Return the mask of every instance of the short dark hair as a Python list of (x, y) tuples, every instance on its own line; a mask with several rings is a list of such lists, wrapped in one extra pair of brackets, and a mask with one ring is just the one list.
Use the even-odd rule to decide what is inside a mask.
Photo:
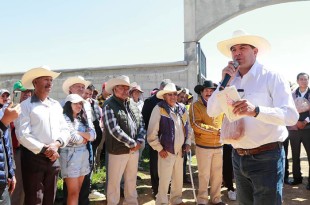
[(95, 90), (95, 86), (92, 84), (88, 85), (88, 87), (86, 89), (93, 91)]
[(186, 93), (186, 90), (180, 86), (176, 85), (176, 89), (179, 93), (177, 94), (180, 95), (182, 93)]
[(307, 73), (301, 72), (303, 73), (299, 73), (297, 76), (297, 80), (299, 80), (299, 77), (305, 75), (308, 77), (309, 80), (309, 75)]

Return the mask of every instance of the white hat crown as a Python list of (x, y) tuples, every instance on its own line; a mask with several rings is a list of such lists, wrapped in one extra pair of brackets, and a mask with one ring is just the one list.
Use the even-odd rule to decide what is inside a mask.
[(70, 94), (66, 97), (65, 102), (71, 101), (70, 102), (74, 103), (83, 102), (84, 104), (85, 101), (80, 95), (76, 94)]
[(156, 93), (156, 97), (160, 99), (163, 99), (163, 95), (169, 93), (177, 92), (176, 85), (173, 83), (168, 83), (164, 88)]
[(24, 73), (24, 74), (22, 77), (21, 82), (24, 87), (28, 89), (34, 89), (32, 82), (34, 79), (45, 76), (49, 76), (53, 78), (54, 79), (56, 78), (61, 74), (56, 72), (51, 71), (49, 67), (47, 66), (39, 66), (41, 67), (33, 68), (31, 69)]
[(271, 47), (269, 42), (264, 38), (256, 35), (252, 35), (248, 33), (242, 29), (240, 29), (233, 32), (232, 37), (226, 40), (220, 41), (217, 45), (218, 50), (224, 55), (230, 58), (232, 57), (231, 54), (231, 47), (238, 44), (248, 44), (258, 48), (259, 52), (259, 54), (263, 54), (270, 50)]
[(130, 83), (129, 77), (124, 75), (120, 75), (122, 76), (118, 76), (107, 81), (107, 83), (105, 89), (108, 93), (112, 94), (114, 92), (112, 92), (114, 87), (118, 85), (125, 85), (131, 87), (133, 86)]
[(66, 94), (69, 94), (69, 88), (73, 85), (79, 83), (85, 85), (85, 87), (89, 86), (91, 83), (91, 82), (84, 79), (84, 77), (80, 76), (73, 76), (75, 77), (70, 77), (65, 80), (62, 86), (63, 90)]

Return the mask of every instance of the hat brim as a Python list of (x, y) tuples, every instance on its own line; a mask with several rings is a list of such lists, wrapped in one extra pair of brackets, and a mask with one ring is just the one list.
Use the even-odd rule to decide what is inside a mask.
[[(86, 100), (82, 99), (76, 99), (69, 102), (76, 103), (80, 103), (78, 102), (86, 103)], [(67, 100), (67, 102), (68, 102), (68, 101)]]
[(194, 91), (198, 94), (200, 95), (202, 90), (206, 88), (214, 89), (215, 91), (216, 87), (208, 87), (201, 85), (197, 85), (194, 87)]
[(130, 94), (131, 93), (136, 90), (142, 93), (144, 93), (144, 91), (140, 89), (134, 88), (130, 90)]
[(41, 77), (48, 76), (53, 78), (54, 79), (58, 77), (61, 73), (54, 72), (41, 67), (39, 68), (35, 68), (31, 69), (25, 73), (22, 77), (21, 82), (24, 87), (25, 88), (30, 90), (34, 89), (34, 87), (32, 83), (34, 79)]
[(118, 85), (123, 85), (131, 87), (131, 84), (124, 80), (122, 79), (114, 78), (109, 80), (108, 79), (105, 89), (106, 91), (111, 94), (113, 93), (113, 88)]
[(65, 102), (65, 103), (69, 102), (73, 103), (77, 103), (81, 102), (86, 103), (86, 100), (85, 100), (80, 96), (77, 94), (70, 94), (66, 97)]
[(164, 99), (163, 96), (164, 95), (168, 93), (173, 93), (178, 91), (174, 90), (176, 91), (166, 90), (161, 90), (156, 93), (156, 97), (159, 99)]
[(69, 94), (69, 88), (73, 85), (79, 83), (84, 85), (86, 89), (86, 87), (88, 87), (91, 83), (92, 82), (88, 81), (82, 79), (78, 77), (69, 77), (71, 78), (66, 79), (62, 86), (64, 93)]
[(8, 90), (4, 89), (2, 89), (0, 94), (3, 95), (1, 94), (7, 93), (8, 95), (9, 96), (10, 96), (10, 92)]
[(271, 47), (268, 41), (265, 39), (261, 37), (253, 35), (245, 35), (247, 36), (242, 36), (234, 37), (230, 39), (219, 42), (217, 45), (218, 50), (224, 55), (230, 58), (232, 57), (231, 54), (231, 50), (230, 50), (232, 46), (240, 44), (248, 44), (258, 48), (259, 52), (259, 54), (263, 54), (269, 51)]

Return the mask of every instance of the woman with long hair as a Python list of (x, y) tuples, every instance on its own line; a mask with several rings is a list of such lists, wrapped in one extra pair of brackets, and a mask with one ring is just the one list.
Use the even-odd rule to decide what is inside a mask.
[(66, 97), (65, 102), (63, 109), (63, 113), (69, 127), (71, 136), (70, 140), (68, 144), (65, 148), (60, 149), (61, 175), (65, 182), (67, 187), (68, 194), (67, 201), (67, 205), (78, 205), (79, 194), (84, 178), (90, 171), (89, 159), (89, 153), (86, 146), (87, 141), (93, 141), (95, 135), (95, 131), (89, 127), (83, 108), (84, 100), (83, 98), (76, 94), (71, 94)]

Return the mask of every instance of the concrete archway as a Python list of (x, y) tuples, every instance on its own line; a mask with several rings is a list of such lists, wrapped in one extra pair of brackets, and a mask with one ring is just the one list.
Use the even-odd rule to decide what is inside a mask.
[(188, 74), (187, 83), (190, 89), (194, 89), (190, 86), (194, 83), (191, 82), (197, 82), (197, 44), (201, 38), (209, 32), (225, 22), (237, 16), (256, 9), (268, 6), (282, 3), (302, 1), (309, 1), (307, 0), (263, 0), (255, 1), (233, 0), (184, 0), (184, 58), (188, 63)]

